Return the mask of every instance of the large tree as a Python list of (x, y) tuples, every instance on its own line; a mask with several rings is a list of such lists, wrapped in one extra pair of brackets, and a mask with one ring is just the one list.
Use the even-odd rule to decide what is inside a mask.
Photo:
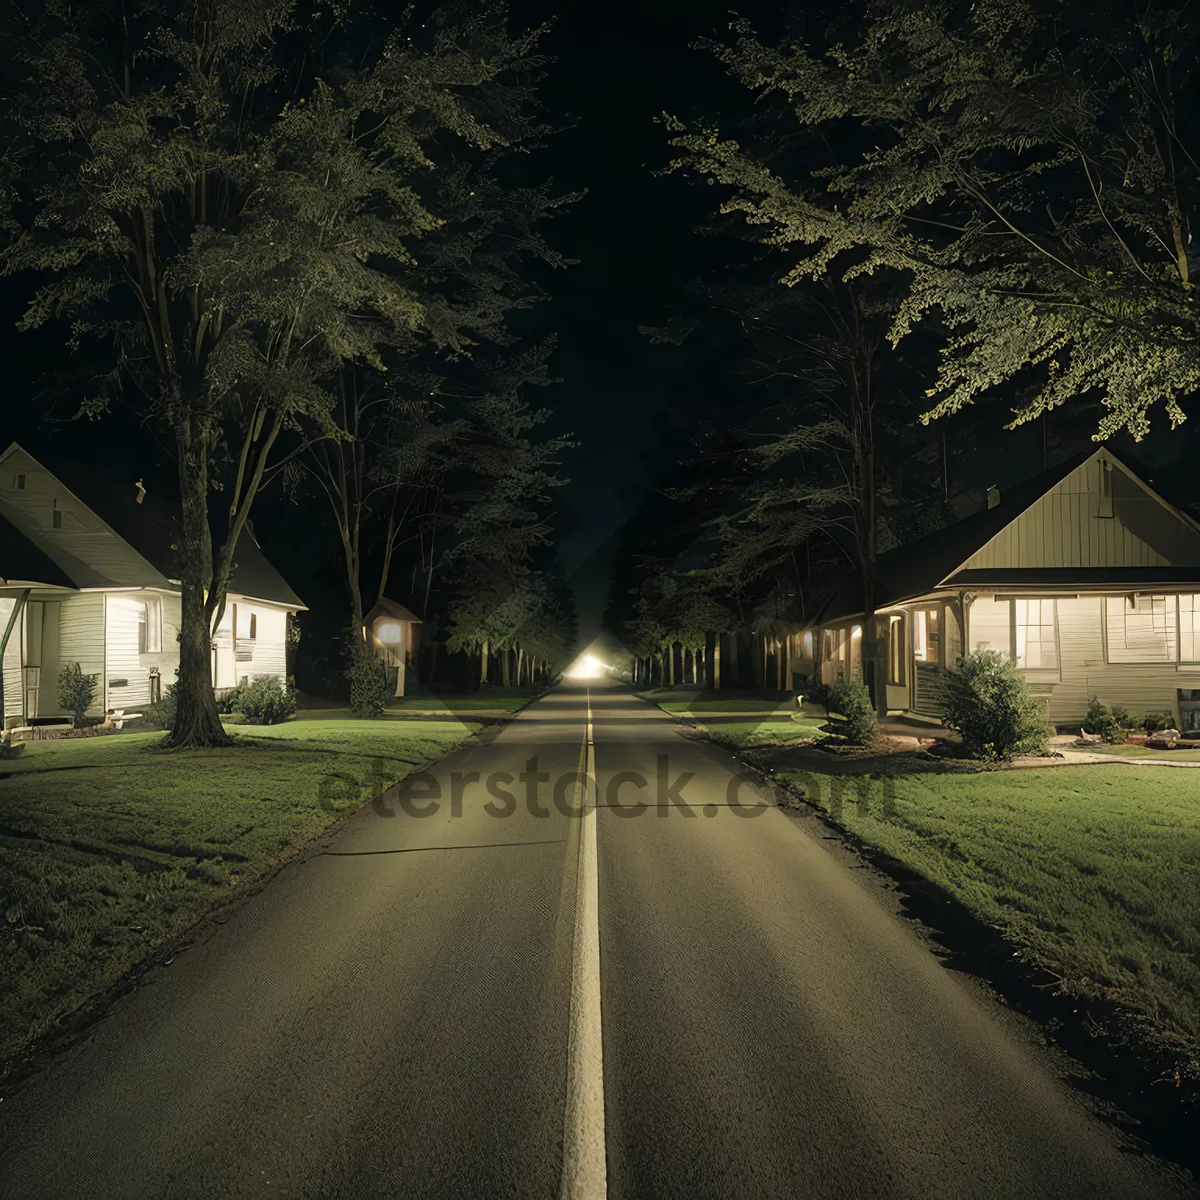
[(1200, 320), (1191, 273), (1192, 214), (1197, 201), (1195, 23), (1172, 3), (1070, 0), (1051, 6), (1026, 0), (979, 0), (974, 4), (872, 0), (864, 20), (845, 21), (847, 35), (815, 50), (797, 39), (766, 45), (741, 21), (730, 44), (706, 44), (768, 107), (775, 103), (790, 115), (793, 131), (819, 135), (833, 156), (817, 170), (788, 171), (712, 128), (689, 128), (672, 121), (681, 163), (730, 188), (723, 203), (774, 245), (797, 248), (783, 280), (790, 284), (833, 271), (846, 278), (882, 272), (898, 273), (908, 291), (890, 332), (897, 339), (932, 312), (948, 326), (944, 360), (928, 391), (928, 418), (952, 412), (1005, 382), (1029, 376), (1037, 385), (1014, 415), (1019, 424), (1060, 405), (1099, 396), (1106, 408), (1096, 436), (1124, 429), (1141, 438), (1157, 405), (1176, 426), (1200, 380)]
[(344, 363), (384, 368), (383, 348), (414, 331), (451, 345), (459, 335), (442, 310), (427, 305), (413, 270), (415, 246), (442, 220), (422, 199), (422, 182), (436, 169), (437, 146), (448, 138), (483, 149), (505, 140), (488, 120), (509, 79), (536, 66), (535, 35), (508, 38), (499, 8), (457, 20), (442, 13), (420, 24), (409, 12), (381, 31), (351, 5), (309, 8), (293, 0), (100, 1), (85, 5), (33, 0), (8, 12), (11, 46), (26, 74), (8, 114), (16, 135), (5, 156), (5, 273), (36, 271), (43, 279), (22, 323), (28, 329), (55, 317), (69, 321), (72, 344), (93, 336), (116, 349), (106, 386), (85, 400), (85, 412), (101, 413), (116, 388), (168, 431), (176, 451), (182, 512), (179, 549), (182, 608), (177, 719), (168, 741), (178, 747), (226, 741), (211, 692), (210, 637), (236, 570), (236, 549), (260, 486), (289, 433), (308, 439), (336, 436), (333, 382)]

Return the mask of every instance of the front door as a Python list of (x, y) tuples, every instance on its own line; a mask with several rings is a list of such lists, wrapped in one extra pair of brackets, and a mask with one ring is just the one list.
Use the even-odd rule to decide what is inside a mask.
[(940, 718), (943, 712), (945, 692), (943, 640), (944, 624), (942, 604), (916, 610), (913, 615), (914, 711), (922, 715)]

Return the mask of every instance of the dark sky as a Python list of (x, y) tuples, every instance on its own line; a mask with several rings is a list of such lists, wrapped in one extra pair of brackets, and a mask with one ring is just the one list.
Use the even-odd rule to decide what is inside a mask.
[[(650, 343), (637, 326), (662, 323), (689, 279), (701, 272), (710, 247), (692, 230), (711, 209), (713, 193), (676, 176), (656, 176), (670, 158), (667, 133), (654, 119), (665, 110), (685, 117), (710, 108), (723, 97), (737, 104), (745, 95), (708, 56), (688, 47), (697, 36), (724, 32), (732, 18), (728, 4), (707, 0), (601, 4), (524, 0), (514, 5), (515, 19), (534, 25), (560, 14), (546, 44), (558, 60), (549, 72), (543, 95), (552, 112), (569, 114), (574, 121), (543, 153), (548, 171), (565, 192), (588, 188), (588, 195), (549, 231), (556, 245), (580, 263), (552, 281), (555, 291), (548, 323), (559, 332), (556, 374), (564, 378), (549, 398), (580, 444), (564, 468), (571, 481), (561, 492), (562, 508), (572, 511), (577, 522), (561, 547), (567, 570), (576, 580), (581, 623), (598, 620), (606, 596), (608, 539), (671, 473), (679, 447), (667, 443), (662, 431), (680, 423), (721, 382), (702, 352), (684, 357)], [(745, 16), (776, 7), (760, 4), (740, 7)]]

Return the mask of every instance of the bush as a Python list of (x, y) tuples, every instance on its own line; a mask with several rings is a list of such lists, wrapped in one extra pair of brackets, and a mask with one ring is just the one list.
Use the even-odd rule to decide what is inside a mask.
[(1105, 707), (1096, 695), (1089, 697), (1087, 711), (1082, 726), (1083, 731), (1092, 735), (1102, 735), (1111, 727), (1111, 719)]
[(970, 652), (959, 660), (957, 670), (946, 674), (946, 706), (943, 719), (946, 725), (960, 733), (966, 753), (982, 758), (1006, 759), (1017, 753), (1044, 753), (1047, 745), (1047, 722), (1044, 708), (1008, 656), (992, 650)]
[(840, 731), (851, 743), (862, 746), (871, 746), (874, 742), (878, 731), (875, 711), (866, 685), (858, 681), (838, 681), (828, 687), (824, 703), (828, 712), (844, 717)]
[(218, 713), (226, 715), (242, 711), (242, 689), (244, 685), (240, 685), (223, 689), (214, 693)]
[(81, 728), (87, 711), (93, 702), (98, 681), (98, 675), (82, 673), (79, 662), (67, 664), (60, 673), (58, 678), (59, 690), (58, 700), (61, 707), (73, 714), (74, 728)]
[(377, 658), (368, 646), (358, 639), (354, 639), (349, 647), (346, 674), (350, 687), (350, 706), (355, 716), (368, 718), (381, 716), (387, 703), (394, 694), (395, 688), (385, 664)]
[(1174, 727), (1174, 719), (1170, 713), (1163, 712), (1161, 713), (1148, 713), (1142, 718), (1141, 728), (1148, 734)]
[(259, 725), (281, 724), (296, 712), (296, 699), (294, 689), (277, 675), (262, 675), (254, 678), (238, 689), (238, 703), (246, 724)]
[(151, 727), (162, 730), (169, 730), (173, 728), (176, 716), (177, 692), (178, 681), (176, 677), (176, 681), (170, 684), (160, 700), (149, 705), (144, 709), (143, 716), (144, 721)]

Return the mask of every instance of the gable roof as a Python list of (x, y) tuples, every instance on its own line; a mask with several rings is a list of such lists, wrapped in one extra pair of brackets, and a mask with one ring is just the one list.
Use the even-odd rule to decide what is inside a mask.
[[(98, 517), (143, 560), (148, 568), (141, 586), (162, 587), (179, 578), (180, 508), (176, 502), (146, 491), (139, 504), (135, 478), (124, 481), (79, 463), (47, 463), (13, 443), (1, 457), (6, 458), (15, 450), (21, 450)], [(305, 606), (276, 569), (269, 563), (249, 529), (244, 529), (238, 541), (230, 593), (302, 610)], [(57, 547), (49, 542), (37, 549), (56, 562), (74, 586), (94, 586), (94, 582)]]
[(383, 596), (366, 615), (364, 620), (369, 622), (379, 615), (386, 616), (399, 621), (417, 624), (423, 623), (421, 619), (404, 606), (397, 603)]
[[(1200, 581), (1200, 565), (1154, 566), (968, 568), (968, 563), (983, 548), (1067, 478), (1093, 459), (1105, 457), (1138, 483), (1163, 509), (1198, 533), (1200, 528), (1192, 518), (1167, 502), (1107, 448), (1101, 447), (1072, 457), (1001, 493), (998, 504), (914, 541), (880, 554), (876, 560), (874, 606), (881, 608), (932, 593), (940, 587), (959, 587), (1027, 584), (1031, 586), (1066, 585), (1112, 586)], [(821, 621), (859, 615), (863, 610), (862, 582), (847, 575), (837, 586), (822, 610)]]
[(65, 588), (74, 590), (75, 585), (65, 572), (20, 531), (0, 515), (0, 585), (9, 586), (32, 584)]

